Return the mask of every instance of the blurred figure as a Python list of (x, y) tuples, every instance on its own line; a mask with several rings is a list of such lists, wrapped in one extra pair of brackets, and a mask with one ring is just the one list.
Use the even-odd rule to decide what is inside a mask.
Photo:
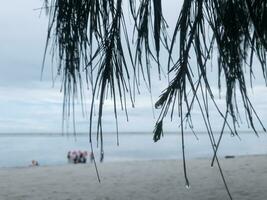
[(86, 163), (86, 158), (84, 153), (80, 151), (79, 150), (78, 157), (78, 163)]
[(86, 163), (87, 159), (87, 155), (88, 155), (87, 151), (82, 152), (82, 151), (79, 150), (78, 152), (74, 151), (69, 151), (67, 154), (67, 158), (69, 163), (75, 163), (73, 164), (82, 163)]
[(94, 155), (92, 151), (90, 154), (90, 162), (92, 163), (94, 160)]
[(87, 162), (87, 158), (88, 154), (87, 151), (85, 151), (82, 153), (83, 157), (81, 164), (82, 163), (86, 163)]
[(67, 155), (68, 163), (71, 163), (72, 162), (71, 155), (71, 151), (69, 151)]
[(78, 155), (76, 151), (73, 151), (72, 154), (72, 159), (74, 164), (77, 164), (78, 162)]
[(32, 160), (32, 162), (31, 166), (39, 166), (39, 165), (38, 161), (34, 160)]

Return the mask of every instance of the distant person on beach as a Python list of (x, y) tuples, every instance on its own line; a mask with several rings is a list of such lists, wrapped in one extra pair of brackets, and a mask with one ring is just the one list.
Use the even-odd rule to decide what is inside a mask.
[(79, 162), (82, 163), (86, 163), (87, 161), (87, 152), (85, 151), (83, 152), (81, 152)]
[(29, 166), (39, 166), (39, 165), (38, 161), (34, 160), (32, 160), (32, 164)]
[(78, 163), (86, 163), (86, 158), (84, 153), (80, 151), (79, 150), (78, 157)]
[(94, 155), (92, 151), (90, 154), (90, 162), (92, 163), (94, 160)]
[(72, 153), (73, 163), (76, 164), (78, 163), (78, 155), (76, 151), (73, 151)]
[(69, 151), (67, 155), (68, 162), (71, 163), (72, 162), (71, 155), (71, 151)]
[(87, 158), (88, 154), (88, 152), (86, 151), (83, 152), (85, 158)]

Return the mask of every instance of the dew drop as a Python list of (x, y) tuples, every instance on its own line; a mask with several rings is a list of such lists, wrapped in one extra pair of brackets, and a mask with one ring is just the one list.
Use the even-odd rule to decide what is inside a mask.
[(186, 188), (187, 189), (189, 190), (190, 188), (190, 184), (188, 183), (187, 182), (185, 186)]

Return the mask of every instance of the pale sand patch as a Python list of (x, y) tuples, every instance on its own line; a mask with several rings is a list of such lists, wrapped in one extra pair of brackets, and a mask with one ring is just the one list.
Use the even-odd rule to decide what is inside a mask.
[[(0, 169), (0, 199), (3, 200), (132, 200), (168, 200), (214, 200), (229, 199), (224, 187), (218, 171), (218, 167), (210, 168), (210, 159), (196, 159), (187, 161), (189, 178), (192, 186), (189, 190), (185, 188), (182, 166), (182, 161), (146, 161), (109, 163), (99, 164), (99, 168), (101, 176), (102, 182), (98, 183), (94, 169), (91, 164), (85, 165), (72, 165), (45, 167), (19, 168)], [(235, 200), (263, 200), (267, 199), (267, 156), (247, 156), (228, 159), (221, 158), (221, 163), (229, 186), (232, 194)]]

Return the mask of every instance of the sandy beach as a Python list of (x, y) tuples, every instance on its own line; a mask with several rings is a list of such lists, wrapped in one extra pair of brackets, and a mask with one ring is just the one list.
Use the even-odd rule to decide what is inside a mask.
[[(0, 169), (0, 199), (3, 200), (121, 200), (129, 200), (133, 199), (138, 200), (196, 200), (214, 200), (229, 199), (218, 171), (218, 166), (210, 168), (210, 159), (194, 159), (187, 162), (189, 178), (191, 185), (190, 189), (186, 189), (182, 167), (182, 161), (169, 160), (165, 161), (145, 161), (104, 163), (98, 165), (101, 177), (101, 183), (98, 183), (95, 171), (92, 164), (78, 165), (47, 166), (20, 168), (8, 168)], [(267, 197), (267, 156), (245, 156), (232, 159), (221, 158), (221, 164), (225, 174), (227, 182), (233, 197), (236, 200), (265, 200)]]

